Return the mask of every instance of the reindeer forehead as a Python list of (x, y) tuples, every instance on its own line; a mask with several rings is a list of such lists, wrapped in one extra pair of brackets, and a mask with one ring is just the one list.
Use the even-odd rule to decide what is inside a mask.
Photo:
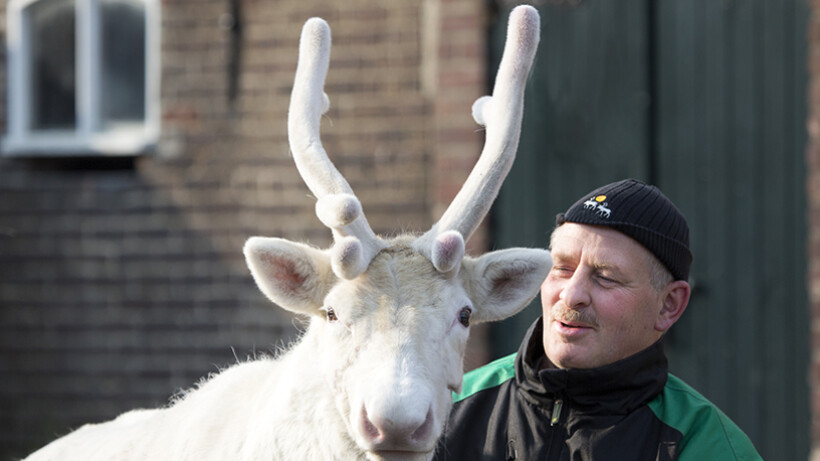
[(376, 311), (393, 312), (409, 307), (425, 310), (438, 306), (449, 282), (447, 277), (439, 272), (426, 257), (408, 246), (393, 244), (378, 253), (363, 273), (354, 279), (341, 284), (335, 298), (342, 303), (355, 302), (352, 306), (357, 312), (351, 314), (357, 316)]
[(397, 292), (402, 292), (408, 286), (416, 287), (420, 282), (429, 283), (443, 282), (445, 278), (435, 268), (427, 258), (410, 247), (403, 244), (393, 244), (382, 250), (374, 257), (367, 269), (360, 277), (367, 284), (382, 290), (391, 288)]

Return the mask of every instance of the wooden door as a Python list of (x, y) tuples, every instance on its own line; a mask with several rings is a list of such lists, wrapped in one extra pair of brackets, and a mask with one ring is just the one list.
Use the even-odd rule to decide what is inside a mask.
[[(491, 213), (495, 246), (546, 246), (557, 214), (594, 187), (630, 176), (659, 185), (687, 216), (691, 229), (693, 297), (687, 310), (665, 340), (671, 370), (702, 392), (744, 429), (767, 461), (808, 459), (809, 403), (808, 393), (809, 321), (806, 281), (805, 131), (807, 74), (806, 39), (808, 8), (804, 0), (727, 0), (719, 1), (629, 0), (610, 2), (591, 1), (551, 2), (537, 6), (542, 16), (542, 40), (528, 88), (522, 137), (518, 158)], [(492, 329), (492, 347), (497, 356), (514, 351), (529, 324), (541, 313), (538, 299), (524, 313)], [(509, 9), (503, 1), (491, 28), (490, 69), (497, 67)]]

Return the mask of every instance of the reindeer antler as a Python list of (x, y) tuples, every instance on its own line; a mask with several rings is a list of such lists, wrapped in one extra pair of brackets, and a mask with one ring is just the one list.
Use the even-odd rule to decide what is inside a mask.
[(329, 159), (322, 145), (319, 132), (321, 115), (329, 108), (329, 100), (323, 90), (328, 68), (331, 42), (330, 29), (326, 22), (319, 18), (312, 18), (304, 24), (300, 41), (298, 62), (288, 115), (288, 129), (291, 151), (298, 170), (309, 189), (317, 197), (316, 214), (323, 223), (332, 230), (334, 238), (331, 262), (334, 273), (338, 276), (347, 279), (355, 278), (364, 271), (372, 259), (384, 246), (383, 242), (374, 234), (362, 212), (361, 205), (348, 183)]
[[(413, 243), (415, 249), (428, 257), (439, 271), (448, 272), (455, 268), (464, 256), (464, 242), (470, 237), (487, 213), (512, 165), (518, 145), (523, 109), (523, 98), (526, 81), (539, 40), (539, 15), (533, 7), (524, 5), (514, 9), (510, 16), (506, 43), (492, 96), (480, 97), (473, 106), (473, 116), (480, 125), (486, 126), (486, 140), (480, 158), (461, 189), (440, 219), (431, 229)], [(300, 174), (317, 199), (316, 212), (320, 220), (332, 230), (334, 238), (331, 263), (337, 276), (347, 279), (355, 278), (365, 270), (372, 258), (386, 246), (372, 231), (362, 211), (360, 203), (347, 182), (331, 162), (321, 143), (319, 131), (321, 115), (328, 109), (329, 101), (323, 90), (329, 62), (330, 46), (330, 30), (326, 22), (319, 18), (311, 18), (304, 26), (300, 42), (299, 57), (289, 111), (288, 128), (291, 151)]]
[(464, 242), (470, 237), (487, 213), (513, 163), (518, 144), (523, 110), (523, 99), (526, 82), (535, 54), (539, 39), (540, 20), (536, 9), (530, 6), (523, 5), (515, 8), (510, 15), (506, 42), (492, 95), (480, 98), (473, 104), (473, 116), (477, 123), (486, 127), (485, 145), (478, 161), (459, 192), (437, 223), (414, 243), (414, 248), (428, 256), (439, 271), (448, 272), (457, 266), (464, 254)]

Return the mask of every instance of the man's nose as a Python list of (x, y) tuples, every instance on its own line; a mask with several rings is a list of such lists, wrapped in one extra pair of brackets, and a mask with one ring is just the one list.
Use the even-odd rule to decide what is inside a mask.
[(572, 277), (567, 280), (561, 291), (560, 296), (561, 301), (568, 307), (576, 309), (589, 305), (591, 300), (589, 288), (589, 279), (580, 270), (576, 270)]

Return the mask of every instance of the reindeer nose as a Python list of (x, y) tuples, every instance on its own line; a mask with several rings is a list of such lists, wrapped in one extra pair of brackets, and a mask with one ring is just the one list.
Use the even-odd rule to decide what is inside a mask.
[(360, 429), (361, 433), (374, 450), (388, 450), (425, 451), (431, 449), (430, 445), (433, 423), (433, 414), (431, 406), (425, 414), (418, 413), (415, 417), (411, 412), (405, 413), (393, 411), (388, 414), (368, 413), (366, 406), (363, 406), (360, 417)]

